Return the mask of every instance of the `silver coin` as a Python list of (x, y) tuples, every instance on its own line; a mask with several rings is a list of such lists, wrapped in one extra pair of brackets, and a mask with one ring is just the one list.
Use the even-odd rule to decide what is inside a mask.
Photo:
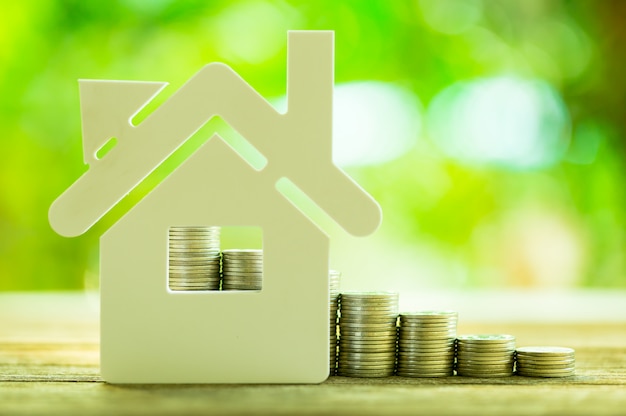
[[(344, 345), (340, 344), (339, 346), (340, 350), (347, 354), (360, 353), (364, 354), (385, 353), (392, 354), (393, 352), (393, 357), (395, 357), (395, 349), (391, 348), (377, 347), (379, 348), (373, 347), (364, 346), (356, 347), (348, 347)], [(387, 359), (388, 360), (391, 358)]]
[(485, 344), (492, 343), (496, 344), (501, 343), (510, 343), (515, 342), (515, 338), (513, 335), (505, 334), (474, 334), (470, 335), (461, 335), (456, 338), (460, 342), (472, 343)]
[(219, 262), (215, 262), (199, 259), (201, 260), (191, 259), (189, 260), (181, 260), (183, 261), (175, 260), (170, 260), (168, 268), (169, 267), (206, 267), (220, 271), (220, 267)]
[(374, 368), (383, 369), (393, 369), (395, 364), (393, 361), (370, 361), (352, 360), (348, 360), (344, 358), (340, 357), (339, 359), (342, 367), (354, 369), (358, 368), (369, 369), (376, 369)]
[(454, 354), (448, 353), (444, 353), (437, 355), (433, 354), (433, 355), (414, 354), (405, 352), (398, 351), (398, 358), (402, 358), (403, 362), (427, 362), (431, 363), (435, 361), (440, 362), (445, 362), (454, 361), (455, 357)]
[(559, 368), (554, 369), (536, 368), (521, 367), (517, 369), (518, 372), (530, 374), (531, 373), (538, 373), (553, 374), (570, 373), (575, 371), (575, 366)]
[(405, 333), (400, 336), (406, 340), (427, 340), (432, 339), (430, 340), (441, 339), (447, 339), (451, 340), (454, 339), (455, 333), (452, 331), (430, 332), (426, 332), (418, 333), (407, 334)]
[(172, 271), (177, 271), (198, 270), (214, 271), (218, 272), (220, 271), (219, 266), (212, 265), (207, 263), (202, 264), (198, 264), (176, 265), (171, 265), (167, 268)]
[(392, 338), (396, 341), (396, 336), (395, 331), (391, 328), (387, 327), (361, 326), (350, 326), (348, 327), (341, 324), (340, 321), (339, 326), (341, 334), (350, 337), (355, 338), (366, 337), (379, 337)]
[(503, 372), (505, 373), (494, 373), (486, 372), (488, 373), (480, 372), (471, 372), (467, 371), (465, 372), (461, 372), (457, 371), (457, 375), (460, 376), (466, 377), (481, 378), (495, 378), (508, 377), (513, 376), (513, 373)]
[(518, 356), (517, 361), (520, 365), (544, 366), (572, 365), (576, 363), (574, 358), (567, 359), (553, 360), (526, 360), (524, 359), (520, 360)]
[(466, 372), (464, 373), (470, 372), (475, 373), (479, 372), (492, 373), (513, 373), (513, 365), (503, 366), (495, 366), (497, 365), (489, 366), (470, 366), (460, 365), (457, 363), (456, 367), (455, 367), (457, 371)]
[(171, 279), (182, 278), (219, 278), (219, 272), (214, 272), (199, 270), (201, 271), (188, 270), (190, 271), (179, 272), (181, 271), (170, 271), (167, 276)]
[(493, 354), (504, 353), (515, 353), (515, 347), (510, 345), (492, 346), (490, 345), (478, 346), (461, 344), (457, 343), (457, 350), (470, 353), (489, 353)]
[(230, 283), (222, 281), (222, 287), (225, 289), (246, 289), (261, 290), (262, 288), (262, 283)]
[(350, 323), (381, 323), (392, 324), (396, 327), (396, 320), (395, 316), (389, 316), (385, 314), (381, 315), (373, 314), (347, 314), (343, 313), (341, 317), (343, 322)]
[(357, 316), (362, 314), (379, 315), (397, 318), (397, 308), (394, 306), (375, 307), (371, 306), (358, 306), (358, 307), (341, 304), (340, 309), (342, 313), (342, 316), (346, 316), (350, 315)]
[(574, 349), (565, 347), (543, 346), (532, 346), (530, 347), (521, 347), (517, 348), (517, 352), (523, 354), (529, 355), (548, 356), (555, 355), (559, 356), (568, 355), (572, 355), (576, 352)]
[(396, 349), (395, 345), (391, 344), (382, 344), (378, 345), (374, 344), (368, 344), (348, 343), (339, 341), (339, 347), (342, 351), (349, 352), (359, 352), (363, 351), (370, 352), (393, 352), (395, 355)]
[(410, 320), (428, 320), (433, 319), (437, 320), (441, 319), (446, 320), (456, 320), (458, 316), (458, 312), (449, 310), (447, 311), (425, 311), (405, 312), (401, 312), (400, 315), (401, 319)]
[(423, 329), (456, 329), (457, 327), (457, 323), (443, 322), (435, 322), (431, 323), (419, 322), (409, 322), (399, 319), (399, 327), (403, 328), (403, 330), (410, 331), (416, 329), (416, 330)]
[(213, 240), (205, 238), (194, 239), (186, 238), (170, 238), (168, 245), (171, 248), (191, 247), (194, 248), (204, 248), (219, 251), (219, 240)]
[(219, 273), (219, 268), (216, 268), (209, 265), (170, 265), (169, 268), (170, 271), (178, 272), (195, 271), (203, 271), (207, 272), (218, 271)]
[(549, 370), (553, 370), (551, 369), (557, 370), (567, 368), (574, 368), (576, 363), (572, 362), (562, 363), (551, 365), (547, 365), (539, 364), (541, 365), (533, 364), (516, 362), (518, 368), (531, 369), (544, 370), (542, 369)]
[(447, 332), (456, 334), (456, 330), (457, 330), (456, 326), (404, 326), (400, 323), (399, 328), (401, 332), (409, 334), (413, 333), (414, 334), (420, 334), (426, 332)]
[(347, 344), (352, 344), (357, 345), (361, 344), (366, 345), (366, 344), (373, 345), (396, 345), (395, 338), (368, 338), (350, 337), (340, 336), (340, 342)]
[(431, 366), (423, 364), (421, 365), (413, 365), (405, 364), (398, 362), (396, 369), (398, 372), (405, 371), (435, 372), (452, 372), (454, 369), (453, 363), (448, 363), (440, 365), (433, 365)]
[(402, 371), (398, 370), (397, 375), (401, 377), (412, 378), (435, 378), (442, 377), (453, 376), (453, 371), (439, 372), (423, 372), (419, 371), (415, 372), (404, 370)]
[(169, 282), (170, 285), (189, 284), (208, 284), (220, 282), (218, 280), (212, 281), (208, 279), (179, 279), (173, 280), (175, 279), (170, 279)]
[(231, 257), (223, 256), (224, 264), (227, 266), (234, 266), (232, 267), (241, 266), (253, 266), (262, 265), (264, 261), (263, 258), (235, 258), (237, 259)]
[(380, 298), (384, 299), (391, 298), (396, 299), (400, 296), (397, 292), (385, 291), (347, 291), (341, 294), (347, 298), (354, 299), (369, 299)]
[(169, 286), (170, 290), (176, 290), (180, 291), (191, 290), (217, 290), (217, 287), (205, 285), (171, 285)]
[(378, 352), (366, 353), (354, 352), (342, 351), (340, 347), (339, 354), (340, 358), (354, 361), (358, 361), (362, 360), (364, 361), (379, 360), (388, 360), (390, 359), (395, 360), (395, 352)]
[(474, 363), (478, 364), (482, 363), (486, 364), (487, 363), (496, 363), (513, 362), (515, 361), (513, 356), (489, 357), (484, 357), (464, 356), (460, 355), (459, 356), (457, 352), (457, 360), (460, 362)]
[(233, 283), (253, 283), (251, 282), (259, 283), (263, 281), (264, 280), (260, 277), (251, 277), (231, 276), (223, 276), (223, 280), (226, 281)]
[(337, 368), (337, 375), (346, 377), (361, 378), (377, 378), (388, 377), (393, 375), (393, 370), (387, 371), (373, 371), (355, 370), (353, 371), (345, 369)]
[(238, 266), (228, 265), (222, 264), (222, 270), (226, 273), (261, 273), (264, 269), (261, 263), (256, 266), (236, 265)]
[(574, 371), (571, 372), (557, 373), (544, 373), (540, 372), (532, 373), (521, 372), (517, 372), (517, 375), (521, 376), (530, 377), (552, 378), (568, 377), (576, 375)]
[(455, 359), (454, 355), (444, 355), (446, 354), (429, 356), (399, 353), (398, 354), (398, 361), (401, 361), (405, 363), (411, 363), (411, 362), (428, 364), (437, 363), (454, 363)]
[(425, 352), (418, 350), (412, 350), (408, 349), (398, 348), (398, 354), (399, 356), (415, 358), (419, 359), (423, 358), (438, 357), (455, 357), (454, 351), (429, 352)]
[(342, 338), (349, 339), (377, 339), (394, 340), (395, 343), (396, 338), (392, 331), (348, 331), (340, 326), (339, 328), (339, 332)]
[(398, 344), (399, 348), (410, 350), (429, 352), (430, 351), (446, 351), (455, 352), (456, 350), (453, 345), (449, 344), (443, 344), (429, 345), (428, 343), (406, 342), (406, 340), (399, 339)]
[(382, 353), (396, 353), (396, 349), (394, 344), (390, 343), (386, 343), (377, 344), (352, 342), (346, 341), (340, 339), (339, 342), (340, 350), (341, 350), (347, 353), (350, 352), (358, 352), (365, 351), (369, 353), (379, 352)]

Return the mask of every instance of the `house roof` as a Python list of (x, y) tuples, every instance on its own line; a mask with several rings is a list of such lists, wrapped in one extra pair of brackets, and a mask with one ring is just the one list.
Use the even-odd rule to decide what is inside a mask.
[[(332, 162), (332, 146), (333, 32), (289, 32), (288, 65), (288, 111), (284, 114), (279, 113), (227, 65), (215, 63), (205, 66), (171, 97), (136, 127), (129, 120), (141, 107), (111, 127), (111, 132), (103, 131), (103, 137), (118, 137), (117, 145), (100, 160), (93, 160), (88, 170), (53, 203), (49, 212), (50, 225), (61, 235), (76, 236), (84, 233), (209, 120), (216, 115), (220, 116), (259, 150), (270, 161), (260, 174), (289, 178), (346, 230), (354, 235), (365, 235), (374, 231), (380, 223), (381, 213), (378, 204)], [(116, 81), (88, 81), (81, 81), (81, 88), (88, 88), (98, 82), (98, 88), (91, 88), (103, 101), (102, 108), (120, 109), (116, 104), (124, 88), (132, 92), (133, 102), (142, 102), (135, 98), (157, 93), (165, 84)], [(81, 108), (85, 133), (96, 134), (90, 124), (97, 112), (86, 112), (82, 104), (90, 101), (81, 93)], [(108, 128), (101, 115), (96, 120), (103, 129)], [(121, 117), (130, 111), (127, 106), (116, 112)], [(107, 84), (118, 93), (105, 93)]]

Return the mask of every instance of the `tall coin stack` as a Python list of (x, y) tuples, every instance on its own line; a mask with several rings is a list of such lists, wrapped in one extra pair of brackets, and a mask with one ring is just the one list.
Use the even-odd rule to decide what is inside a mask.
[(455, 343), (458, 313), (454, 311), (425, 311), (403, 313), (399, 314), (399, 329), (398, 352), (397, 375), (407, 377), (437, 377), (454, 375)]
[(466, 335), (457, 337), (457, 362), (456, 366), (457, 374), (461, 376), (478, 377), (504, 377), (513, 375), (513, 371), (515, 348), (515, 337), (511, 335), (501, 334), (493, 335)]
[(220, 227), (189, 226), (187, 227), (170, 227), (169, 232), (169, 262), (168, 279), (169, 289), (177, 291), (202, 290), (218, 290), (220, 283)]
[(330, 375), (336, 374), (338, 343), (337, 335), (338, 313), (338, 308), (339, 290), (341, 274), (340, 272), (333, 270), (329, 270), (329, 310), (330, 314), (329, 329), (330, 338), (329, 340), (330, 344), (329, 355), (329, 363)]
[(525, 347), (518, 348), (516, 352), (517, 360), (516, 364), (517, 374), (522, 376), (541, 377), (565, 377), (574, 375), (575, 367), (575, 353), (573, 349), (562, 347)]
[(340, 295), (338, 374), (342, 376), (357, 377), (384, 377), (393, 375), (396, 358), (396, 324), (398, 312), (398, 293), (386, 292), (347, 292)]
[(262, 290), (263, 265), (263, 251), (259, 249), (231, 249), (222, 251), (222, 290)]

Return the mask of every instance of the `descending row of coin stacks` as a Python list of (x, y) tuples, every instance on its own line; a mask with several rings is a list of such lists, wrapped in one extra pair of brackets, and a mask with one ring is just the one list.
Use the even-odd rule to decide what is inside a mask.
[(457, 374), (461, 376), (480, 377), (501, 377), (512, 376), (514, 369), (515, 337), (511, 335), (503, 334), (501, 335), (467, 335), (457, 337), (457, 361), (456, 368)]
[(458, 312), (450, 311), (425, 311), (421, 312), (408, 312), (399, 314), (399, 327), (397, 375), (408, 377), (439, 377), (453, 375), (455, 356), (455, 343)]
[(357, 377), (384, 377), (393, 375), (395, 367), (396, 355), (396, 325), (398, 313), (398, 293), (388, 292), (349, 292), (340, 294), (339, 321), (339, 350), (337, 371), (339, 375)]
[(258, 249), (231, 249), (222, 251), (222, 290), (262, 290), (263, 261), (263, 251)]
[(177, 291), (200, 290), (218, 290), (220, 283), (220, 227), (171, 227), (169, 231), (169, 289)]
[(336, 372), (338, 347), (337, 331), (338, 319), (338, 305), (341, 273), (334, 270), (329, 270), (329, 310), (330, 314), (329, 331), (329, 365), (330, 375), (334, 375)]
[[(507, 334), (496, 334), (456, 335), (458, 313), (454, 311), (434, 311), (406, 312), (396, 315), (399, 294), (388, 292), (344, 292), (339, 295), (339, 318), (337, 375), (352, 377), (386, 377), (394, 374), (394, 362), (397, 356), (396, 375), (406, 377), (442, 377), (456, 374), (460, 376), (485, 378), (513, 376), (517, 364), (517, 375), (536, 377), (565, 377), (574, 375), (575, 369), (574, 349), (558, 347), (525, 347), (516, 349), (516, 338)], [(331, 350), (331, 376), (333, 371)]]
[(561, 347), (524, 347), (516, 349), (516, 371), (518, 375), (536, 377), (565, 377), (573, 375), (575, 370), (575, 353), (573, 349)]

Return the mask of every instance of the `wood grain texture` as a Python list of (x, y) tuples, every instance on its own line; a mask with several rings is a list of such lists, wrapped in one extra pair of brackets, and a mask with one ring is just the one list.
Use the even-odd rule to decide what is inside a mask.
[(577, 371), (574, 377), (559, 379), (544, 379), (515, 376), (495, 379), (452, 377), (427, 379), (392, 377), (377, 379), (334, 377), (318, 385), (108, 385), (99, 377), (98, 327), (97, 314), (90, 313), (79, 305), (67, 306), (67, 313), (62, 312), (64, 299), (48, 295), (44, 302), (57, 311), (53, 314), (35, 305), (25, 305), (33, 300), (27, 296), (11, 308), (11, 302), (0, 303), (0, 415), (90, 415), (269, 414), (360, 414), (495, 415), (626, 415), (626, 324), (484, 324), (459, 323), (459, 333), (510, 333), (517, 336), (517, 345), (553, 345), (568, 346), (576, 349)]

